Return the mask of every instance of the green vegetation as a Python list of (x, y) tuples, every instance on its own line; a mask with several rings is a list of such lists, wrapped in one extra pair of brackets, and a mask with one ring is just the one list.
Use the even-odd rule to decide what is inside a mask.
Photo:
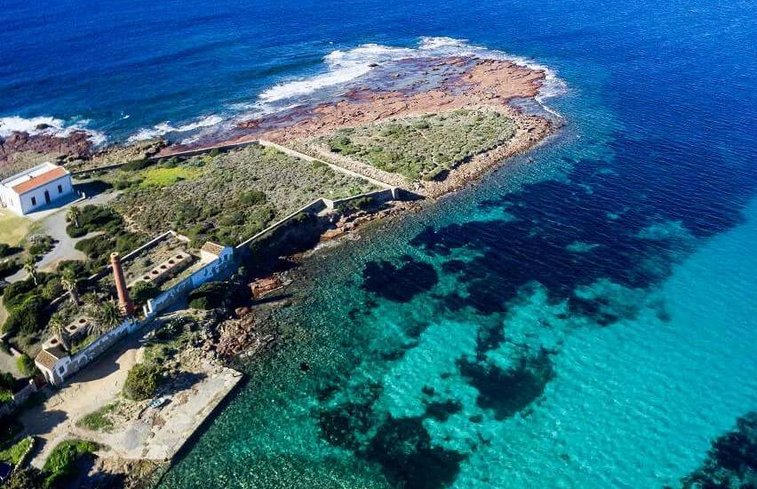
[(23, 354), (17, 359), (16, 364), (18, 369), (21, 374), (25, 376), (33, 376), (36, 370), (36, 367), (33, 360), (26, 354)]
[(182, 317), (170, 321), (158, 327), (146, 343), (144, 356), (146, 364), (158, 367), (162, 367), (179, 352), (189, 344), (197, 328), (197, 323), (190, 318)]
[(305, 162), (272, 149), (253, 145), (226, 153), (193, 157), (185, 161), (169, 160), (150, 167), (134, 171), (116, 171), (107, 176), (123, 191), (113, 205), (116, 210), (129, 218), (140, 230), (152, 235), (172, 228), (193, 239), (193, 245), (198, 246), (209, 240), (226, 245), (236, 244), (260, 231), (272, 222), (321, 197), (336, 199), (376, 189), (359, 179), (334, 172), (327, 165)]
[(91, 232), (102, 231), (108, 234), (116, 234), (124, 231), (124, 226), (123, 218), (112, 209), (106, 207), (91, 205), (87, 205), (83, 207), (71, 207), (79, 210), (74, 212), (69, 211), (67, 218), (69, 222), (66, 230), (69, 236), (74, 238), (83, 236)]
[(515, 127), (512, 120), (494, 110), (459, 110), (449, 113), (437, 114), (414, 118), (395, 120), (353, 128), (340, 129), (324, 141), (333, 152), (353, 157), (386, 171), (402, 175), (412, 180), (435, 178), (474, 155), (501, 145), (511, 139), (515, 133)]
[(142, 177), (143, 178), (139, 185), (144, 188), (153, 186), (158, 187), (164, 187), (169, 186), (181, 181), (190, 181), (199, 178), (202, 174), (202, 169), (197, 167), (192, 167), (178, 166), (173, 168), (161, 167), (157, 167), (151, 168), (143, 172)]
[(0, 388), (0, 405), (7, 403), (12, 401), (12, 393), (9, 389)]
[(104, 432), (108, 433), (112, 431), (115, 425), (110, 415), (117, 407), (118, 403), (112, 403), (82, 417), (76, 422), (76, 426), (93, 431)]
[(14, 246), (11, 246), (5, 243), (0, 243), (0, 258), (8, 257), (18, 253), (22, 251), (22, 248)]
[(30, 449), (33, 444), (33, 437), (26, 437), (11, 446), (0, 451), (0, 461), (6, 462), (14, 466), (18, 464), (25, 453)]
[(84, 239), (76, 243), (75, 248), (86, 254), (90, 261), (88, 265), (91, 271), (95, 271), (108, 263), (112, 252), (126, 253), (140, 246), (147, 236), (122, 230), (116, 234), (102, 234)]
[(371, 197), (364, 196), (344, 203), (337, 204), (337, 210), (342, 213), (347, 213), (354, 212), (367, 209), (374, 204), (374, 199)]
[(157, 296), (160, 290), (153, 282), (138, 281), (130, 290), (130, 295), (135, 304), (145, 304), (148, 300)]
[(55, 244), (55, 240), (51, 237), (46, 235), (35, 235), (29, 239), (29, 242), (27, 246), (27, 251), (29, 255), (34, 256), (42, 256), (46, 254), (51, 251)]
[(38, 273), (36, 276), (37, 284), (32, 277), (11, 284), (5, 289), (3, 302), (8, 312), (8, 316), (2, 327), (2, 331), (12, 334), (31, 335), (42, 330), (49, 319), (47, 308), (48, 301), (40, 293), (39, 287), (44, 288), (48, 282), (55, 277), (51, 274)]
[(45, 488), (56, 487), (60, 485), (67, 479), (75, 475), (76, 463), (81, 457), (94, 452), (100, 448), (98, 444), (90, 441), (78, 440), (67, 440), (62, 442), (53, 449), (44, 465), (43, 470), (45, 477), (43, 485)]
[(123, 388), (123, 393), (126, 398), (137, 401), (145, 400), (153, 397), (159, 385), (161, 378), (161, 374), (158, 366), (146, 364), (136, 364), (129, 372)]
[(44, 328), (47, 321), (46, 303), (45, 299), (40, 296), (32, 294), (27, 297), (19, 304), (9, 308), (9, 315), (2, 327), (3, 332), (14, 334), (30, 335)]
[(190, 292), (188, 298), (190, 308), (207, 310), (217, 308), (228, 307), (232, 301), (232, 296), (236, 289), (234, 285), (228, 282), (221, 282), (215, 281), (204, 284)]
[(14, 471), (6, 482), (5, 481), (4, 489), (38, 489), (42, 487), (43, 481), (42, 475), (39, 470), (33, 467), (26, 467), (22, 469)]
[(15, 273), (22, 268), (21, 264), (18, 260), (12, 259), (7, 259), (0, 262), (0, 278), (5, 278)]
[(68, 350), (71, 355), (75, 355), (77, 353), (81, 351), (94, 342), (99, 336), (98, 334), (87, 334), (86, 336), (80, 337), (75, 340), (68, 345)]

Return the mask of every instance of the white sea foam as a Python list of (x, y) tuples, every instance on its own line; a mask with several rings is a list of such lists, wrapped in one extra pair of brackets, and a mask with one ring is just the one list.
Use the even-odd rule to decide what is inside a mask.
[(159, 137), (171, 133), (178, 133), (194, 131), (214, 126), (224, 121), (223, 117), (214, 114), (183, 125), (175, 126), (171, 125), (170, 120), (157, 124), (151, 128), (145, 128), (141, 129), (127, 139), (130, 143)]
[(403, 59), (443, 56), (475, 56), (488, 59), (506, 59), (527, 67), (545, 71), (545, 80), (536, 99), (545, 110), (558, 117), (561, 115), (549, 108), (545, 103), (548, 99), (565, 93), (566, 85), (552, 69), (527, 58), (511, 55), (505, 52), (472, 45), (467, 40), (448, 37), (421, 37), (417, 48), (409, 48), (395, 47), (376, 44), (365, 44), (349, 50), (336, 50), (323, 57), (327, 69), (325, 73), (280, 83), (262, 92), (259, 97), (258, 104), (253, 105), (257, 112), (262, 107), (274, 107), (278, 102), (287, 101), (312, 94), (322, 89), (344, 85), (369, 73), (373, 66)]
[(326, 73), (282, 83), (266, 90), (260, 94), (260, 101), (271, 103), (310, 94), (324, 88), (345, 84), (370, 72), (371, 65), (414, 56), (415, 49), (384, 46), (376, 44), (365, 44), (350, 50), (335, 50), (323, 58), (328, 69)]
[(226, 119), (216, 115), (211, 115), (183, 125), (175, 126), (166, 121), (149, 128), (143, 128), (128, 138), (129, 143), (175, 133), (194, 132), (182, 140), (186, 143), (195, 141), (204, 134), (202, 130), (223, 123), (232, 124), (236, 121), (260, 117), (269, 114), (290, 109), (306, 102), (312, 102), (312, 96), (322, 90), (331, 93), (367, 74), (376, 66), (405, 59), (456, 56), (474, 56), (486, 59), (505, 59), (530, 68), (545, 71), (545, 79), (536, 100), (543, 109), (557, 117), (562, 117), (546, 104), (547, 100), (565, 93), (566, 85), (553, 70), (530, 59), (470, 44), (467, 40), (448, 37), (421, 37), (416, 47), (399, 47), (368, 43), (346, 50), (334, 50), (323, 58), (325, 69), (323, 73), (282, 82), (263, 91), (254, 102), (238, 103), (227, 109), (236, 116)]
[(86, 127), (90, 120), (78, 120), (71, 122), (49, 116), (40, 116), (28, 118), (24, 118), (19, 116), (9, 116), (7, 117), (0, 117), (0, 137), (7, 137), (16, 132), (24, 132), (30, 135), (35, 135), (44, 134), (59, 137), (69, 137), (73, 131), (82, 131), (88, 134), (88, 139), (94, 144), (97, 145), (103, 144), (107, 139), (105, 135), (101, 132), (90, 129)]

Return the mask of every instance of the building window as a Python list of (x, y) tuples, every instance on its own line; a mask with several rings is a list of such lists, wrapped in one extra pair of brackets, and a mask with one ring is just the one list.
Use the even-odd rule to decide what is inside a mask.
[(57, 186), (59, 194), (62, 194), (63, 192), (62, 184)]
[(37, 205), (36, 197), (32, 197), (31, 199), (31, 203), (33, 206)]

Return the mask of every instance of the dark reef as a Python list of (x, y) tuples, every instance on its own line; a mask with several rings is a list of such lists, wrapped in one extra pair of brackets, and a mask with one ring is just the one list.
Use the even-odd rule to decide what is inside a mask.
[(683, 480), (681, 485), (685, 489), (757, 489), (757, 411), (753, 411), (738, 419), (736, 429), (721, 436), (713, 441), (712, 445), (702, 466)]

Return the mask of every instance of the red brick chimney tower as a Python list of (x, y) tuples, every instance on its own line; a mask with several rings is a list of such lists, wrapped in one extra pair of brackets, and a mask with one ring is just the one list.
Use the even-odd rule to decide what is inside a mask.
[(133, 315), (135, 307), (129, 296), (121, 263), (119, 253), (115, 252), (111, 254), (111, 262), (115, 284), (117, 292), (120, 310), (125, 315)]

